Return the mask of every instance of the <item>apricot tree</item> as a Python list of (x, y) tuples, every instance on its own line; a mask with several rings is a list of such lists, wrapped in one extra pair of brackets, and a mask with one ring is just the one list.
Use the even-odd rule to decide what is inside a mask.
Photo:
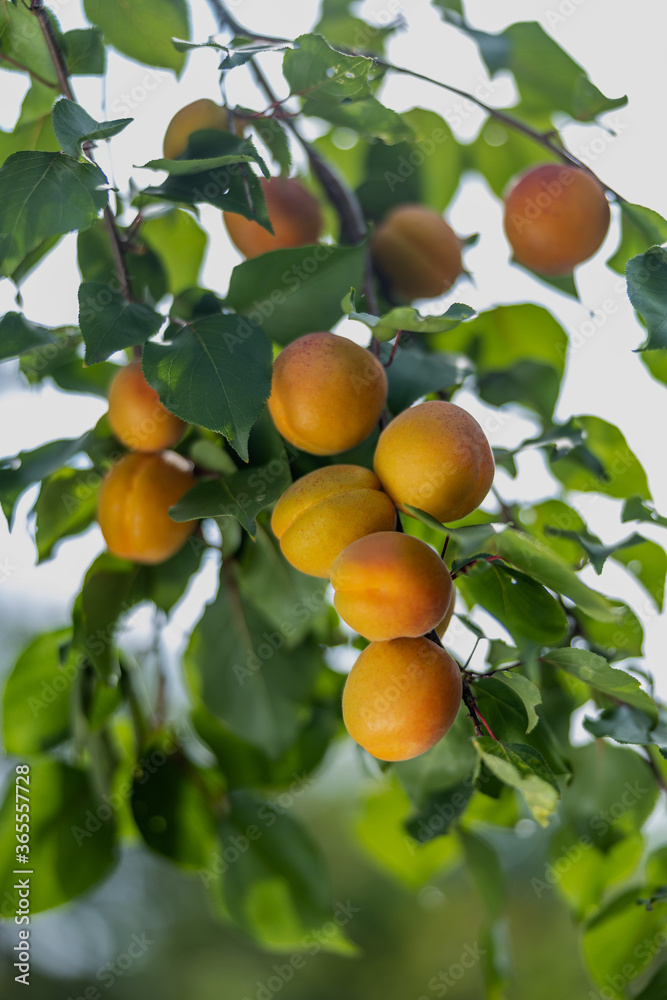
[[(506, 984), (499, 832), (542, 828), (554, 866), (587, 839), (572, 872), (554, 883), (581, 929), (583, 953), (593, 980), (615, 998), (661, 997), (667, 968), (637, 943), (656, 940), (665, 922), (667, 852), (647, 842), (645, 827), (667, 787), (667, 711), (642, 660), (645, 622), (662, 609), (667, 557), (651, 534), (667, 522), (654, 508), (645, 471), (617, 426), (585, 412), (555, 415), (571, 334), (542, 303), (547, 290), (578, 299), (574, 268), (587, 259), (599, 270), (611, 216), (621, 235), (607, 266), (627, 279), (627, 291), (647, 334), (642, 348), (649, 372), (666, 382), (667, 221), (649, 208), (629, 203), (566, 147), (557, 128), (567, 121), (593, 126), (626, 100), (607, 97), (538, 23), (522, 21), (494, 35), (470, 26), (457, 2), (433, 1), (447, 28), (474, 41), (490, 75), (511, 73), (519, 96), (513, 108), (495, 108), (450, 82), (393, 63), (384, 52), (401, 21), (374, 26), (351, 14), (348, 0), (323, 0), (319, 22), (299, 38), (268, 37), (241, 24), (222, 0), (209, 0), (218, 31), (209, 38), (191, 36), (188, 0), (83, 0), (88, 26), (65, 32), (43, 0), (8, 0), (0, 6), (0, 75), (27, 90), (14, 131), (0, 133), (0, 274), (17, 287), (17, 306), (0, 319), (0, 358), (19, 368), (27, 393), (48, 381), (64, 393), (108, 397), (108, 413), (76, 439), (53, 440), (0, 461), (0, 502), (10, 526), (19, 497), (34, 489), (33, 526), (38, 561), (66, 558), (67, 540), (90, 530), (92, 560), (65, 627), (38, 635), (16, 660), (3, 689), (3, 745), (13, 764), (29, 764), (34, 815), (32, 912), (58, 907), (108, 877), (128, 835), (189, 872), (215, 872), (234, 829), (242, 831), (298, 775), (327, 776), (322, 762), (352, 747), (400, 816), (400, 836), (377, 850), (378, 864), (400, 843), (412, 858), (446, 837), (448, 866), (463, 866), (478, 887), (486, 945), (482, 967), (488, 998), (503, 997)], [(283, 812), (220, 874), (204, 878), (214, 909), (266, 948), (297, 949), (331, 919), (336, 897), (322, 852), (302, 820)], [(76, 100), (80, 76), (105, 76), (107, 50), (175, 74), (213, 52), (219, 60), (219, 83), (171, 113), (162, 151), (144, 165), (155, 181), (120, 191), (96, 162), (101, 145), (150, 122), (149, 110), (109, 121)], [(476, 312), (457, 291), (474, 238), (445, 221), (455, 194), (474, 175), (503, 203), (513, 262), (530, 275), (535, 303), (504, 303)], [(137, 605), (153, 604), (164, 627), (211, 560), (218, 566), (219, 588), (190, 634), (181, 667), (189, 702), (170, 700), (173, 685), (160, 672), (143, 698), (145, 673), (117, 636)], [(42, 325), (21, 308), (20, 288), (67, 234), (77, 232), (79, 312), (64, 329)], [(477, 138), (465, 141), (432, 106), (397, 112), (383, 102), (383, 83), (397, 76), (429, 83), (434, 96), (454, 92), (486, 116)], [(207, 238), (200, 207), (214, 208), (243, 259), (207, 288), (200, 278)], [(16, 913), (17, 818), (12, 786), (0, 810), (0, 913)], [(594, 583), (607, 561), (627, 571), (647, 597), (638, 610)], [(538, 501), (513, 500), (526, 454), (538, 452), (552, 489)], [(607, 498), (618, 522), (615, 542), (582, 517), (583, 496)], [(251, 108), (227, 98), (241, 74), (250, 75), (262, 96)], [(527, 437), (495, 440), (499, 417), (507, 428), (535, 425)], [(281, 85), (270, 84), (263, 65), (282, 58)], [(387, 825), (370, 817), (368, 841), (382, 842)], [(341, 929), (325, 945), (342, 953), (350, 947)], [(621, 796), (627, 786), (643, 789), (628, 805)], [(585, 735), (572, 743), (573, 716)]]

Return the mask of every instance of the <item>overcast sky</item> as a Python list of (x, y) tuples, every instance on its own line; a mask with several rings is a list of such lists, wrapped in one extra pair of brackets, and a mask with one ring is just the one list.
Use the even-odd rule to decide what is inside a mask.
[[(458, 233), (480, 232), (480, 242), (465, 255), (476, 282), (460, 281), (454, 298), (481, 310), (501, 302), (535, 301), (551, 309), (566, 328), (573, 344), (557, 413), (559, 419), (583, 413), (596, 414), (619, 425), (647, 471), (656, 506), (667, 513), (667, 474), (661, 430), (667, 389), (650, 378), (634, 351), (644, 338), (618, 276), (603, 265), (619, 238), (616, 213), (604, 251), (578, 271), (581, 304), (559, 295), (508, 264), (509, 250), (502, 233), (501, 206), (478, 178), (464, 181), (446, 215)], [(516, 20), (537, 19), (586, 69), (607, 96), (629, 95), (629, 105), (605, 119), (614, 134), (597, 127), (567, 126), (563, 133), (570, 148), (626, 199), (646, 205), (667, 216), (667, 192), (664, 180), (664, 40), (667, 17), (663, 4), (638, 0), (622, 16), (604, 0), (506, 0), (503, 4), (472, 0), (466, 4), (471, 23), (492, 32)], [(147, 69), (110, 52), (106, 91), (95, 78), (74, 80), (78, 99), (96, 119), (132, 116), (136, 121), (99, 153), (99, 161), (122, 191), (132, 175), (140, 185), (154, 180), (154, 174), (133, 167), (160, 155), (163, 132), (174, 111), (198, 97), (219, 95), (215, 53), (194, 52), (180, 82), (166, 71)], [(0, 613), (15, 629), (15, 644), (28, 632), (65, 622), (85, 569), (102, 545), (98, 528), (62, 545), (54, 560), (36, 568), (34, 547), (26, 528), (26, 513), (34, 499), (34, 490), (22, 502), (12, 538), (0, 524), (0, 549), (5, 569), (0, 576)], [(504, 104), (515, 93), (510, 78), (498, 78), (492, 85), (473, 45), (452, 28), (444, 28), (426, 0), (382, 0), (361, 5), (360, 12), (374, 23), (403, 13), (410, 29), (389, 42), (390, 59), (468, 90), (486, 87), (489, 103)], [(76, 436), (93, 424), (106, 408), (101, 400), (83, 396), (67, 397), (48, 386), (26, 393), (12, 363), (0, 367), (0, 454), (7, 455), (61, 437)], [(68, 236), (21, 287), (27, 318), (51, 326), (77, 322), (75, 239)], [(472, 139), (482, 123), (481, 113), (440, 89), (404, 76), (391, 78), (379, 96), (399, 112), (419, 104), (435, 109), (451, 122), (458, 108), (462, 140)], [(663, 651), (667, 637), (664, 621), (656, 618), (644, 593), (622, 569), (609, 563), (600, 579), (588, 568), (584, 574), (589, 583), (642, 609), (647, 635), (648, 666), (657, 674), (663, 695), (667, 694)], [(316, 20), (318, 2), (285, 4), (245, 0), (231, 5), (236, 17), (252, 29), (291, 37), (310, 29)], [(202, 278), (204, 284), (224, 293), (230, 268), (240, 259), (226, 237), (218, 210), (202, 205), (202, 218), (212, 238)], [(456, 398), (481, 419), (493, 445), (515, 446), (535, 425), (516, 411), (499, 416), (466, 393)], [(513, 483), (501, 470), (497, 486), (508, 499), (536, 500), (553, 493), (553, 483), (538, 453), (523, 458), (520, 479)], [(571, 501), (605, 542), (620, 539), (633, 529), (619, 523), (619, 503), (582, 494)], [(27, 86), (21, 76), (0, 71), (0, 128), (12, 128)], [(229, 75), (229, 101), (263, 108), (267, 102), (255, 92), (245, 69)], [(182, 611), (175, 629), (186, 629), (214, 583), (212, 564), (201, 586)], [(194, 0), (193, 39), (203, 40), (216, 29), (204, 0)], [(65, 30), (84, 23), (79, 0), (51, 3)], [(15, 307), (13, 285), (0, 280), (0, 312)], [(278, 72), (279, 56), (266, 60), (281, 97), (287, 92)], [(356, 324), (346, 324), (340, 331), (358, 338), (364, 335)], [(641, 531), (663, 542), (660, 531), (641, 526)], [(430, 302), (424, 312), (439, 308)]]

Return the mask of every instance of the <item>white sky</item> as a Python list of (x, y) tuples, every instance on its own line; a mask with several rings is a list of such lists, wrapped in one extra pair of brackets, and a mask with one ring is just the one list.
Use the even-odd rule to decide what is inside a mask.
[[(651, 379), (633, 350), (644, 338), (618, 277), (602, 263), (615, 246), (619, 228), (615, 217), (603, 253), (578, 270), (581, 303), (564, 298), (511, 266), (501, 223), (501, 206), (479, 179), (464, 182), (446, 216), (459, 233), (481, 232), (480, 243), (465, 254), (476, 281), (459, 283), (453, 297), (480, 310), (501, 302), (535, 301), (552, 310), (578, 346), (570, 352), (557, 418), (590, 412), (618, 424), (646, 468), (657, 509), (667, 513), (667, 472), (661, 428), (667, 389)], [(568, 126), (563, 134), (572, 151), (585, 158), (602, 179), (626, 198), (667, 214), (667, 189), (664, 182), (663, 71), (666, 10), (651, 0), (634, 0), (631, 16), (618, 16), (604, 0), (505, 0), (503, 4), (468, 0), (468, 19), (477, 27), (495, 31), (516, 20), (537, 19), (586, 68), (593, 81), (609, 96), (629, 95), (629, 105), (607, 117), (617, 136), (596, 127)], [(110, 52), (105, 95), (98, 78), (74, 79), (78, 99), (96, 119), (133, 116), (136, 121), (101, 151), (98, 160), (122, 191), (131, 175), (142, 185), (156, 176), (132, 167), (160, 155), (163, 132), (174, 111), (198, 97), (219, 95), (215, 54), (205, 51), (193, 54), (180, 82), (167, 72), (146, 69)], [(64, 623), (86, 567), (103, 545), (97, 529), (62, 545), (54, 560), (36, 568), (34, 547), (26, 528), (26, 513), (35, 497), (33, 490), (21, 504), (13, 536), (0, 524), (0, 612), (16, 642), (28, 632)], [(402, 11), (410, 28), (390, 42), (387, 56), (395, 62), (471, 91), (490, 81), (473, 45), (453, 29), (445, 28), (427, 1), (378, 0), (359, 9), (371, 21), (384, 21)], [(102, 400), (78, 395), (71, 399), (49, 387), (26, 393), (11, 362), (0, 369), (0, 454), (7, 455), (61, 437), (76, 436), (93, 424), (106, 408)], [(21, 287), (27, 318), (51, 326), (77, 322), (75, 239), (68, 236)], [(667, 695), (667, 674), (662, 663), (667, 629), (636, 582), (610, 562), (600, 579), (588, 568), (584, 575), (589, 583), (634, 605), (648, 626), (646, 650), (663, 695)], [(278, 4), (269, 0), (238, 0), (230, 5), (239, 19), (250, 28), (289, 37), (310, 29), (316, 20), (318, 2)], [(398, 111), (422, 104), (446, 116), (460, 109), (460, 98), (402, 75), (389, 80), (380, 97)], [(212, 238), (202, 282), (223, 293), (231, 267), (240, 259), (226, 237), (218, 210), (202, 205), (202, 219)], [(538, 454), (523, 458), (520, 478), (514, 483), (500, 470), (496, 482), (503, 496), (531, 501), (550, 495), (555, 487)], [(513, 446), (524, 438), (534, 426), (515, 411), (499, 416), (467, 394), (456, 397), (482, 420), (493, 445)], [(584, 494), (571, 501), (605, 542), (626, 537), (634, 526), (619, 524), (620, 503)], [(0, 128), (12, 128), (27, 86), (18, 75), (0, 72)], [(214, 582), (213, 565), (177, 619), (173, 639), (191, 624)], [(229, 75), (230, 102), (265, 107), (242, 68)], [(50, 2), (65, 30), (83, 24), (80, 0)], [(194, 0), (193, 39), (203, 40), (216, 29), (204, 0)], [(473, 138), (482, 122), (481, 113), (468, 105), (461, 139)], [(490, 103), (503, 104), (514, 93), (510, 79), (496, 81)], [(0, 280), (0, 313), (15, 307), (13, 285)], [(278, 55), (266, 60), (280, 96), (287, 92), (280, 80)], [(593, 337), (581, 333), (592, 312), (602, 319)], [(663, 543), (662, 531), (641, 525), (639, 530)], [(463, 654), (469, 639), (454, 635), (453, 647)], [(345, 332), (359, 337), (357, 324), (347, 324)]]

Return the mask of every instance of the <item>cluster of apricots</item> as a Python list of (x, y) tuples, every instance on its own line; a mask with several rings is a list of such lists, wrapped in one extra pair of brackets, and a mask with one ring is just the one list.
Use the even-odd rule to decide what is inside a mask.
[[(396, 509), (408, 514), (415, 506), (444, 523), (464, 518), (481, 503), (491, 486), (495, 467), (490, 447), (478, 422), (460, 406), (446, 401), (425, 401), (402, 412), (381, 431), (374, 455), (374, 470), (349, 464), (326, 465), (296, 480), (276, 502), (270, 523), (288, 562), (306, 574), (331, 579), (335, 606), (342, 620), (370, 642), (351, 670), (343, 694), (343, 719), (352, 737), (371, 754), (383, 760), (403, 760), (425, 752), (447, 732), (458, 712), (462, 689), (461, 672), (452, 657), (427, 635), (444, 633), (454, 610), (454, 590), (449, 570), (434, 549), (416, 537), (401, 532)], [(322, 331), (302, 336), (284, 348), (275, 360), (269, 410), (278, 431), (288, 442), (313, 455), (335, 455), (361, 443), (379, 423), (388, 391), (385, 370), (373, 354), (344, 338)]]
[[(349, 732), (360, 745), (381, 760), (404, 760), (425, 752), (446, 734), (458, 711), (463, 688), (457, 662), (434, 639), (444, 634), (453, 613), (455, 594), (450, 573), (435, 550), (402, 530), (397, 510), (409, 515), (415, 506), (445, 524), (467, 516), (482, 502), (491, 487), (494, 471), (493, 455), (481, 427), (465, 409), (447, 401), (426, 401), (404, 410), (381, 431), (374, 456), (374, 470), (349, 464), (329, 464), (295, 481), (275, 504), (271, 524), (286, 559), (303, 573), (332, 580), (335, 606), (343, 620), (369, 642), (349, 674), (343, 696), (343, 716)], [(159, 563), (177, 552), (194, 528), (194, 522), (175, 523), (167, 512), (195, 483), (191, 464), (170, 449), (182, 436), (187, 425), (167, 410), (143, 377), (140, 362), (134, 361), (120, 370), (110, 387), (108, 420), (115, 435), (130, 450), (111, 468), (100, 490), (98, 519), (110, 552), (140, 563)], [(288, 442), (318, 457), (339, 454), (363, 442), (381, 421), (387, 394), (387, 375), (375, 355), (346, 339), (326, 331), (302, 336), (283, 349), (275, 360), (269, 409), (276, 428)], [(564, 276), (595, 253), (606, 237), (610, 215), (604, 190), (592, 174), (575, 166), (547, 164), (530, 169), (511, 187), (505, 198), (505, 231), (517, 262), (546, 276)], [(450, 289), (463, 272), (461, 241), (439, 214), (422, 205), (406, 204), (394, 208), (376, 227), (370, 241), (375, 268), (392, 300), (399, 301), (438, 297)], [(277, 249), (316, 243), (324, 225), (318, 201), (297, 179), (260, 180), (274, 233), (236, 213), (222, 213), (230, 238), (246, 259)], [(170, 122), (164, 141), (165, 158), (182, 158), (193, 131), (229, 129), (230, 119), (226, 109), (204, 98), (180, 110)]]

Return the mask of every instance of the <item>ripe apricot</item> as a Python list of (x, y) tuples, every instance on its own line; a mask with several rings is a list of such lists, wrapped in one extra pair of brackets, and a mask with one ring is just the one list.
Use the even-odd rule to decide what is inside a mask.
[(173, 160), (177, 159), (186, 151), (190, 135), (194, 132), (202, 130), (228, 130), (228, 117), (226, 109), (209, 99), (204, 98), (195, 101), (180, 109), (172, 118), (167, 128), (163, 142), (163, 150), (164, 158)]
[(607, 233), (610, 220), (609, 205), (602, 187), (592, 175), (581, 169), (555, 164), (545, 164), (531, 169), (520, 177), (506, 195), (504, 223), (506, 235), (512, 247), (516, 261), (537, 272), (554, 277), (571, 274), (575, 266), (591, 257), (600, 247)]
[(412, 536), (391, 531), (368, 534), (347, 546), (335, 560), (331, 569), (331, 582), (334, 588), (334, 606), (347, 624), (366, 638), (377, 641), (403, 637), (416, 637), (424, 635), (436, 627), (445, 614), (450, 600), (452, 585), (450, 573), (436, 552), (424, 542)]
[(444, 524), (462, 518), (479, 506), (491, 488), (494, 472), (494, 461), (488, 441), (478, 422), (465, 410), (456, 404), (443, 401), (428, 401), (404, 410), (381, 432), (374, 458), (374, 467), (384, 489), (400, 509), (405, 510), (405, 504), (422, 509)]
[(392, 209), (374, 232), (371, 245), (373, 258), (379, 270), (385, 277), (391, 290), (397, 298), (411, 301), (418, 298), (433, 298), (441, 296), (454, 284), (462, 272), (461, 242), (442, 216), (425, 206), (417, 204), (404, 204)]
[(301, 450), (318, 455), (335, 454), (354, 447), (367, 437), (378, 422), (386, 400), (387, 382), (385, 371), (377, 359), (367, 351), (346, 338), (326, 332), (305, 335), (292, 342), (279, 354), (274, 363), (272, 389), (268, 404), (275, 426), (281, 435)]
[(129, 453), (125, 455), (110, 469), (101, 486), (98, 504), (98, 520), (109, 551), (115, 555), (138, 563), (151, 564), (162, 562), (179, 550), (196, 526), (196, 521), (177, 523), (170, 518), (168, 511), (197, 482), (191, 471), (191, 463), (176, 453), (167, 451), (151, 454)]
[(379, 481), (372, 471), (359, 466), (342, 464), (322, 467), (299, 479), (289, 487), (276, 504), (271, 521), (272, 530), (280, 542), (281, 550), (289, 562), (300, 571), (313, 576), (328, 578), (334, 560), (344, 548), (357, 539), (376, 531), (391, 531), (396, 525), (396, 510), (388, 496), (382, 492)]
[(273, 177), (260, 180), (266, 202), (268, 215), (274, 231), (273, 235), (257, 223), (237, 213), (223, 212), (223, 219), (232, 242), (244, 257), (252, 258), (273, 250), (303, 246), (317, 242), (322, 228), (323, 220), (318, 200), (297, 180)]
[(160, 401), (158, 394), (145, 380), (140, 361), (134, 361), (121, 368), (112, 381), (108, 393), (109, 406), (108, 419), (114, 435), (127, 447), (135, 451), (150, 452), (159, 451), (174, 445), (182, 436), (188, 424), (167, 410)]
[(459, 710), (462, 694), (461, 673), (456, 663), (446, 651), (426, 638), (398, 638), (384, 642), (372, 642), (360, 655), (347, 678), (342, 701), (344, 723), (353, 739), (376, 758), (387, 761), (407, 760), (425, 752), (441, 740), (453, 723)]

